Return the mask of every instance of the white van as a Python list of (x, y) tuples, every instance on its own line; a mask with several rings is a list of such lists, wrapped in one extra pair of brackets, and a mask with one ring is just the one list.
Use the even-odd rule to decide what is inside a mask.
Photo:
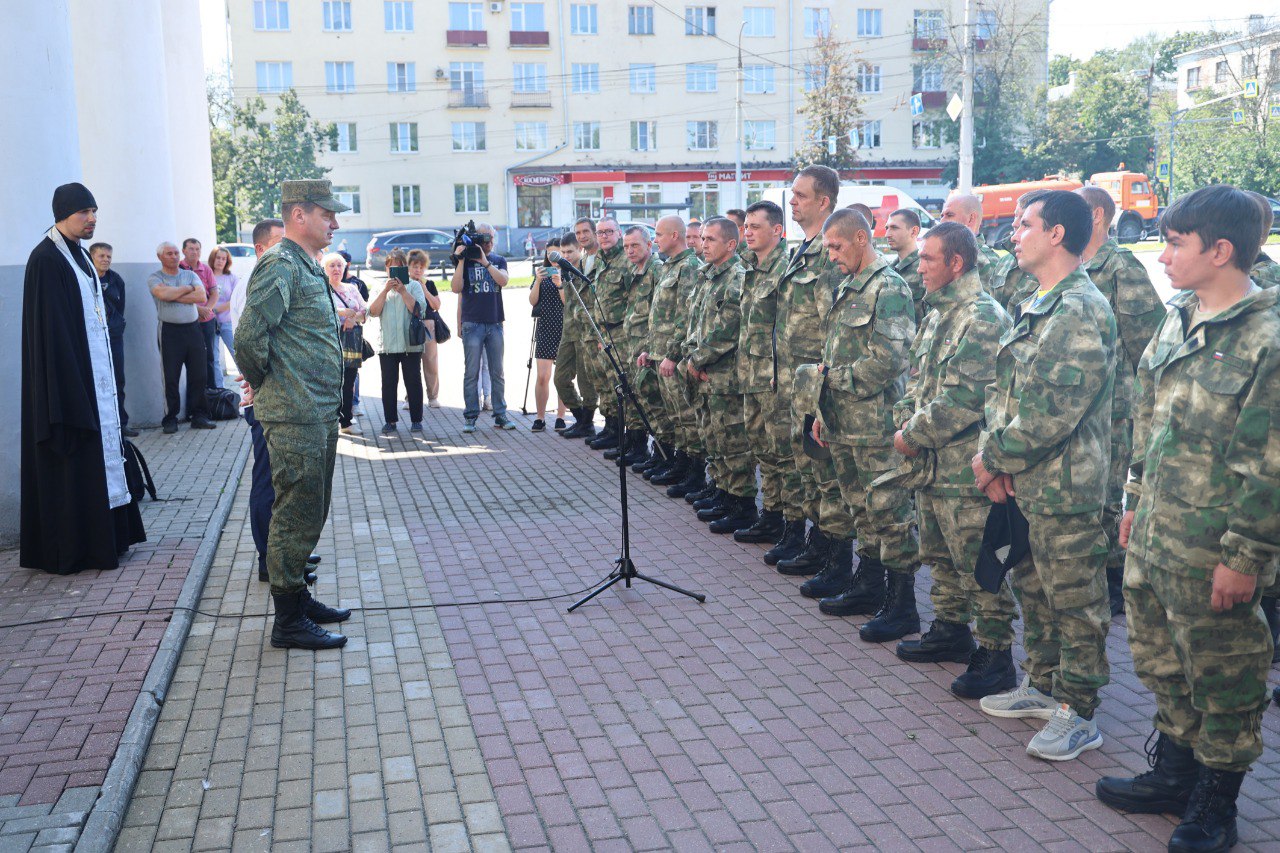
[[(932, 227), (938, 221), (904, 191), (887, 185), (858, 185), (846, 184), (841, 186), (836, 209), (842, 208), (854, 203), (861, 203), (870, 207), (876, 216), (875, 237), (883, 237), (885, 224), (889, 216), (895, 209), (906, 208), (913, 210), (920, 216), (922, 233)], [(761, 199), (774, 202), (782, 207), (786, 224), (785, 237), (789, 243), (800, 243), (804, 237), (803, 231), (791, 218), (790, 200), (791, 196), (790, 187), (766, 189)]]

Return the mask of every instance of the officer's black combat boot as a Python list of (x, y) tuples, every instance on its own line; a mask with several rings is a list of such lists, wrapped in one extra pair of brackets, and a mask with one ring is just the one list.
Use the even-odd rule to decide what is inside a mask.
[(763, 543), (776, 543), (782, 533), (785, 523), (781, 512), (776, 510), (766, 510), (760, 514), (754, 524), (749, 527), (739, 529), (734, 532), (734, 538), (737, 542), (754, 544)]
[[(623, 429), (619, 434), (619, 440), (616, 446), (608, 449), (602, 454), (604, 459), (612, 461), (617, 460), (629, 454), (636, 444), (638, 431), (634, 430)], [(642, 440), (644, 435), (641, 430), (639, 434)]]
[(595, 435), (595, 430), (593, 419), (595, 411), (593, 407), (584, 407), (571, 410), (575, 418), (575, 423), (561, 433), (562, 437), (571, 439), (591, 437)]
[(688, 477), (689, 472), (690, 458), (684, 451), (676, 450), (668, 464), (645, 473), (645, 477), (656, 486), (674, 486), (679, 484)]
[(672, 451), (655, 437), (644, 459), (632, 466), (632, 471), (643, 476), (647, 481), (652, 473), (670, 465), (672, 461)]
[(977, 647), (968, 625), (936, 619), (919, 640), (905, 640), (899, 643), (896, 649), (897, 656), (904, 661), (919, 663), (930, 662), (945, 662), (968, 663)]
[(1198, 778), (1181, 823), (1174, 830), (1168, 843), (1168, 853), (1212, 853), (1229, 850), (1238, 840), (1236, 822), (1237, 810), (1236, 801), (1245, 773), (1216, 770), (1200, 765)]
[(293, 591), (282, 594), (273, 594), (276, 611), (270, 641), (272, 646), (278, 648), (297, 648), (316, 650), (339, 648), (345, 645), (348, 639), (344, 636), (326, 631), (309, 618), (304, 611), (303, 591)]
[(597, 450), (607, 450), (617, 447), (619, 440), (619, 433), (622, 427), (614, 416), (605, 416), (605, 427), (594, 437), (586, 440), (587, 446)]
[(987, 696), (1010, 691), (1016, 686), (1017, 678), (1010, 649), (994, 650), (979, 645), (970, 658), (967, 670), (953, 681), (950, 687), (951, 692), (959, 698), (977, 700)]
[(317, 624), (340, 623), (350, 618), (352, 612), (348, 609), (340, 609), (330, 607), (313, 598), (308, 590), (304, 588), (302, 596), (305, 615)]
[(804, 550), (794, 557), (778, 561), (776, 565), (777, 571), (781, 574), (791, 576), (808, 576), (818, 574), (825, 562), (832, 540), (815, 525), (810, 528)]
[(1123, 566), (1107, 566), (1106, 573), (1109, 603), (1112, 617), (1124, 614), (1125, 606), (1122, 587), (1123, 571)]
[(790, 559), (800, 554), (804, 549), (806, 542), (806, 520), (802, 518), (797, 520), (785, 520), (783, 531), (776, 544), (763, 555), (763, 560), (766, 565), (776, 566), (781, 560)]
[(1148, 739), (1147, 754), (1151, 770), (1133, 777), (1103, 777), (1095, 783), (1097, 799), (1113, 808), (1127, 812), (1185, 814), (1192, 792), (1198, 781), (1200, 766), (1195, 760), (1193, 749), (1179, 745), (1167, 735), (1157, 731)]
[(705, 487), (706, 481), (706, 464), (704, 459), (688, 454), (686, 464), (686, 474), (682, 480), (669, 486), (666, 492), (668, 497), (687, 500), (688, 495), (699, 491)]
[(874, 614), (878, 611), (885, 597), (885, 578), (886, 568), (878, 559), (866, 558), (860, 556), (859, 564), (848, 587), (842, 592), (829, 598), (821, 599), (819, 603), (819, 611), (827, 615), (842, 616)]
[[(652, 483), (654, 478), (672, 471), (679, 469), (683, 474), (684, 454), (676, 448), (674, 444), (666, 443), (661, 443), (660, 447), (665, 454), (665, 458), (655, 453), (654, 464), (642, 473), (644, 478)], [(661, 483), (655, 485), (670, 485)]]
[[(308, 559), (306, 565), (306, 570), (304, 573), (304, 580), (307, 585), (315, 585), (317, 578), (317, 574), (309, 570), (311, 567), (319, 563), (320, 558), (312, 554)], [(269, 583), (269, 574), (265, 566), (260, 563), (258, 578), (260, 582)]]
[(885, 601), (880, 610), (870, 621), (859, 629), (859, 636), (864, 642), (881, 643), (898, 639), (920, 631), (920, 620), (914, 592), (914, 572), (901, 572), (889, 571)]
[(1280, 662), (1280, 611), (1280, 600), (1271, 596), (1265, 596), (1261, 599), (1262, 609), (1270, 630), (1273, 641), (1273, 655), (1272, 664)]
[(696, 502), (694, 506), (698, 520), (708, 522), (721, 518), (729, 512), (730, 503), (733, 499), (726, 491), (718, 489), (713, 495), (705, 500)]
[(634, 466), (648, 460), (650, 455), (648, 447), (648, 434), (643, 430), (636, 430), (629, 433), (627, 449), (625, 453), (618, 458), (618, 465), (623, 466)]
[(736, 496), (730, 495), (725, 505), (725, 514), (709, 524), (709, 531), (716, 534), (725, 534), (748, 528), (758, 520), (755, 496)]
[(803, 583), (800, 588), (801, 594), (806, 597), (819, 599), (834, 595), (848, 587), (853, 576), (852, 561), (852, 540), (834, 540), (829, 547), (824, 565), (817, 575)]
[(707, 476), (704, 480), (705, 484), (703, 488), (697, 491), (686, 494), (685, 501), (690, 504), (695, 506), (698, 502), (714, 496), (717, 490), (716, 482), (713, 477)]

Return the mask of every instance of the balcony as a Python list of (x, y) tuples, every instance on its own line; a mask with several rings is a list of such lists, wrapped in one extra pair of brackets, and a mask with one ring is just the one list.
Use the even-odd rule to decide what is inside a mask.
[(447, 47), (488, 47), (487, 30), (448, 30), (446, 33)]
[(917, 52), (924, 51), (933, 51), (945, 49), (948, 41), (942, 33), (935, 34), (925, 27), (914, 30), (912, 42), (912, 50)]
[(450, 89), (448, 105), (451, 108), (489, 108), (487, 89), (471, 87), (472, 88)]
[(926, 90), (921, 92), (923, 104), (924, 108), (928, 109), (941, 108), (945, 106), (947, 101), (947, 92), (939, 90)]
[(509, 31), (509, 46), (513, 48), (528, 48), (549, 47), (549, 31)]
[(512, 91), (511, 96), (511, 108), (552, 108), (552, 97), (550, 92), (526, 92)]

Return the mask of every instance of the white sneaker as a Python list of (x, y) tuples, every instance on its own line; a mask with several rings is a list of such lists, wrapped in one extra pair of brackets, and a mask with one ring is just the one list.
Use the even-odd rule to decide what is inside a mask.
[(437, 409), (442, 407), (438, 399), (431, 399), (428, 403), (429, 408)]
[(1069, 705), (1062, 703), (1053, 713), (1045, 728), (1033, 737), (1027, 748), (1027, 754), (1046, 760), (1063, 761), (1074, 759), (1085, 751), (1099, 748), (1104, 741), (1093, 720), (1085, 720), (1074, 713)]
[(363, 431), (355, 424), (353, 423), (349, 426), (340, 428), (340, 433), (346, 435), (352, 435), (356, 436), (363, 435)]
[(983, 712), (992, 716), (1004, 718), (1034, 718), (1048, 720), (1053, 716), (1057, 704), (1051, 697), (1031, 686), (1029, 676), (1024, 676), (1022, 682), (1014, 690), (985, 697), (980, 700), (980, 707)]

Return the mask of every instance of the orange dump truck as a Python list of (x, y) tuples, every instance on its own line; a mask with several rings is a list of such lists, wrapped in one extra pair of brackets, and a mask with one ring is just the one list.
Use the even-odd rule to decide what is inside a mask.
[[(1124, 171), (1121, 163), (1122, 171), (1093, 174), (1087, 182), (1107, 190), (1116, 202), (1117, 214), (1113, 227), (1121, 243), (1136, 242), (1155, 233), (1159, 210), (1157, 201), (1146, 174)], [(983, 201), (983, 220), (982, 233), (989, 245), (997, 245), (1012, 233), (1014, 207), (1021, 196), (1029, 192), (1042, 189), (1072, 191), (1084, 185), (1079, 181), (1059, 174), (1036, 181), (974, 187), (974, 193)]]

